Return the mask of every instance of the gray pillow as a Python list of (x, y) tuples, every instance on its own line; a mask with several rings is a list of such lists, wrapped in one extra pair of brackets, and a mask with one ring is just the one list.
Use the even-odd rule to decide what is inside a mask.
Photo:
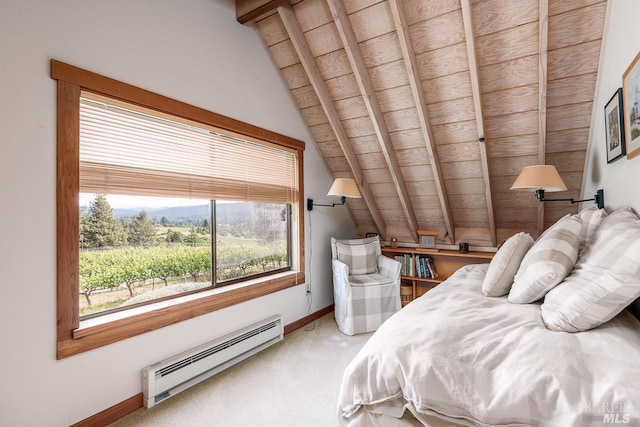
[(529, 303), (539, 300), (551, 289), (563, 280), (572, 270), (576, 262), (581, 244), (582, 219), (577, 215), (569, 215), (562, 218), (541, 235), (535, 242), (533, 246), (525, 255), (516, 275), (508, 297), (509, 301), (513, 303)]
[(505, 295), (509, 292), (514, 280), (515, 275), (525, 255), (534, 243), (533, 239), (528, 233), (520, 232), (507, 239), (494, 256), (490, 264), (482, 285), (482, 293), (486, 296), (493, 297), (497, 297)]
[(336, 242), (337, 259), (349, 266), (349, 275), (358, 275), (376, 273), (377, 271), (377, 249), (380, 245), (376, 242), (374, 242), (358, 245), (352, 245), (344, 244), (340, 242)]
[(584, 254), (576, 265), (573, 272), (560, 284), (547, 294), (541, 308), (543, 321), (549, 330), (574, 332), (592, 329), (611, 319), (640, 296), (640, 221), (632, 211), (626, 208), (617, 210), (603, 219), (594, 241), (586, 248)]

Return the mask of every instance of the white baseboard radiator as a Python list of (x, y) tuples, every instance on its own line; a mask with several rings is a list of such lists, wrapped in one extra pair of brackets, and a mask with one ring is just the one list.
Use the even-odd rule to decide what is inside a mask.
[(148, 408), (233, 365), (282, 340), (285, 333), (281, 315), (276, 315), (204, 344), (142, 369), (142, 383), (144, 406)]

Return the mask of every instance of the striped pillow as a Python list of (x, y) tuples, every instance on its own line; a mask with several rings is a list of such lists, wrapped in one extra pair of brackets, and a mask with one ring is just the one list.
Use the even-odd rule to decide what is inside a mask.
[(497, 252), (491, 261), (483, 282), (482, 288), (482, 292), (485, 296), (496, 297), (506, 295), (509, 291), (513, 283), (515, 274), (517, 272), (523, 258), (534, 242), (533, 238), (529, 234), (524, 232), (520, 232), (507, 239)]
[(602, 221), (607, 215), (606, 211), (604, 209), (600, 209), (596, 207), (591, 207), (582, 209), (578, 214), (583, 221), (582, 234), (583, 242), (583, 246), (589, 244), (593, 239), (599, 226)]
[(575, 332), (594, 328), (611, 319), (640, 296), (640, 221), (632, 211), (626, 208), (617, 210), (604, 218), (594, 241), (585, 250), (586, 252), (571, 274), (559, 285), (548, 293), (541, 307), (543, 321), (549, 330)]
[(563, 280), (572, 270), (576, 262), (581, 244), (582, 219), (577, 215), (567, 215), (557, 222), (540, 236), (525, 256), (516, 274), (514, 282), (508, 296), (508, 300), (512, 303), (529, 303), (539, 300), (551, 289)]
[(344, 244), (340, 242), (336, 242), (337, 259), (349, 266), (349, 275), (358, 275), (376, 273), (377, 271), (377, 249), (380, 243), (374, 242), (358, 245), (352, 245)]

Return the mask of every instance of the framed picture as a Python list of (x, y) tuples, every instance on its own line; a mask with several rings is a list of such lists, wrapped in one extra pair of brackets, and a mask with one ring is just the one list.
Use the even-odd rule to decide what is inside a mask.
[(639, 155), (640, 155), (640, 51), (636, 56), (623, 75), (623, 95), (625, 131), (626, 151), (628, 160)]
[(429, 248), (433, 249), (436, 248), (436, 238), (438, 233), (437, 231), (423, 230), (418, 230), (418, 234), (420, 238), (420, 248)]
[(622, 96), (622, 89), (618, 88), (605, 107), (605, 119), (606, 141), (607, 163), (610, 163), (620, 158), (626, 153), (624, 129), (624, 122)]

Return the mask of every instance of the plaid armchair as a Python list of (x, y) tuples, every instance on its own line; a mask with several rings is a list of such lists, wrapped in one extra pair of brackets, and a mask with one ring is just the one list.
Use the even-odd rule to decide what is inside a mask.
[(401, 308), (400, 291), (400, 279), (401, 263), (382, 255), (379, 236), (363, 239), (340, 240), (331, 237), (335, 314), (335, 318), (341, 332), (348, 335), (352, 335), (376, 330), (381, 324)]

